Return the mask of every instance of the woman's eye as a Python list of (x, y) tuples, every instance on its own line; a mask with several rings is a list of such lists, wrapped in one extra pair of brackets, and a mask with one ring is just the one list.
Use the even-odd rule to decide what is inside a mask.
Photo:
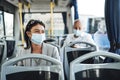
[(43, 33), (46, 31), (42, 30), (42, 34)]
[(43, 30), (37, 30), (39, 31), (34, 31), (34, 33), (41, 33), (39, 34), (46, 32)]
[(41, 31), (36, 31), (34, 32), (39, 33)]

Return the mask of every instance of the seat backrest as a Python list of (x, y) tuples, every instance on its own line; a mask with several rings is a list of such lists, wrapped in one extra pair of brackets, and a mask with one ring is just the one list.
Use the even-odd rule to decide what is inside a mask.
[[(86, 54), (90, 52), (96, 51), (96, 46), (87, 42), (81, 42), (77, 41), (77, 42), (70, 43), (69, 45), (64, 48), (64, 56), (63, 60), (64, 64), (65, 72), (66, 77), (69, 78), (69, 68), (70, 62), (82, 55)], [(92, 59), (90, 59), (84, 62), (90, 63), (93, 63), (95, 61)], [(80, 48), (75, 48), (73, 47), (76, 43), (79, 47)], [(68, 78), (68, 80), (69, 80), (69, 79)]]
[[(102, 51), (94, 51), (96, 52), (91, 52), (80, 57), (76, 59), (70, 63), (70, 80), (116, 80), (120, 79), (120, 75), (119, 77), (120, 71), (120, 55), (108, 52)], [(88, 64), (86, 63), (87, 64), (83, 63), (85, 64), (81, 63), (87, 59), (94, 57), (96, 56), (103, 56), (115, 59), (116, 60), (118, 61), (114, 63), (106, 63), (92, 64)]]
[(3, 62), (4, 63), (7, 57), (6, 48), (6, 41), (2, 39), (0, 39), (0, 68)]
[(4, 36), (0, 39), (4, 41), (6, 45), (5, 46), (6, 54), (6, 58), (10, 58), (9, 59), (13, 57), (14, 56), (15, 44), (15, 40), (13, 36)]
[[(60, 61), (58, 60), (45, 55), (39, 54), (31, 54), (27, 55), (24, 55), (20, 57), (16, 57), (9, 60), (5, 62), (2, 66), (1, 76), (1, 80), (64, 80), (63, 73), (63, 67)], [(36, 65), (29, 66), (17, 65), (20, 61), (27, 60), (27, 59), (31, 61), (41, 60), (45, 60), (50, 62), (54, 64), (50, 65), (40, 65), (36, 66)]]
[(59, 46), (62, 47), (63, 47), (64, 41), (65, 41), (68, 34), (66, 34), (64, 35), (59, 37)]
[(15, 40), (6, 40), (7, 50), (7, 57), (9, 58), (13, 56), (14, 54), (15, 44)]
[(51, 38), (49, 38), (43, 41), (46, 43), (51, 43), (56, 44), (56, 40)]
[(2, 61), (2, 59), (4, 51), (4, 45), (0, 40), (0, 64)]

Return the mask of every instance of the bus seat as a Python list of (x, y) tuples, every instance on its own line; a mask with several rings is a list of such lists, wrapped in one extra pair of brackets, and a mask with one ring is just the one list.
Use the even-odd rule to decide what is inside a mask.
[(4, 44), (0, 42), (0, 62), (1, 64), (3, 54), (4, 52)]
[(0, 68), (3, 62), (4, 63), (7, 57), (6, 48), (6, 41), (4, 39), (0, 39)]
[(9, 58), (13, 56), (14, 55), (13, 52), (14, 54), (15, 44), (15, 40), (6, 40), (7, 50), (7, 57)]
[(59, 42), (58, 40), (59, 43), (59, 46), (62, 47), (67, 36), (67, 34), (65, 34), (63, 35), (58, 37)]
[(61, 39), (60, 43), (60, 47), (62, 47), (66, 38), (62, 38), (64, 39)]
[(7, 58), (12, 58), (14, 54), (15, 46), (15, 40), (13, 36), (2, 36), (4, 37), (0, 38), (6, 42), (6, 54), (7, 52), (6, 57)]
[[(94, 51), (96, 52), (91, 52), (80, 57), (74, 60), (70, 63), (70, 80), (119, 80), (120, 78), (119, 73), (120, 75), (120, 55), (105, 51)], [(114, 63), (101, 63), (93, 64), (81, 63), (84, 61), (90, 58), (94, 57), (96, 56), (103, 56), (112, 58), (116, 60), (116, 62)]]
[[(53, 58), (45, 55), (39, 54), (28, 54), (30, 55), (25, 55), (18, 57), (13, 58), (5, 62), (2, 66), (1, 76), (1, 80), (64, 80), (63, 73), (63, 67), (61, 62), (56, 59)], [(17, 66), (18, 62), (25, 60), (30, 60), (30, 61), (34, 60), (34, 61), (39, 59), (40, 61), (41, 59), (52, 63), (52, 65), (36, 65), (38, 66), (34, 65), (30, 66), (26, 65), (22, 66), (24, 65), (18, 65)]]
[(56, 40), (51, 38), (49, 38), (43, 41), (46, 43), (52, 43), (56, 44)]
[[(96, 51), (96, 46), (92, 44), (85, 42), (81, 42), (78, 41), (71, 43), (67, 46), (64, 48), (64, 54), (63, 59), (63, 63), (65, 71), (66, 78), (68, 78), (68, 80), (69, 80), (69, 68), (70, 62), (82, 55), (83, 55), (90, 52)], [(90, 59), (83, 62), (87, 63), (94, 63), (94, 59)], [(76, 45), (76, 44), (82, 47), (76, 48), (72, 47), (75, 45)]]

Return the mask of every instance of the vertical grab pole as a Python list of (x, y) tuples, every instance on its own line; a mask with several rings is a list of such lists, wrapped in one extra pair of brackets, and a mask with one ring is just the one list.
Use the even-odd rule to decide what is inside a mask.
[(53, 12), (54, 4), (53, 0), (51, 0), (50, 5), (51, 16), (50, 17), (50, 28), (48, 33), (51, 38), (53, 35)]
[(22, 3), (20, 1), (18, 4), (19, 8), (19, 12), (20, 22), (20, 27), (21, 33), (22, 43), (24, 46), (24, 36), (23, 31), (24, 27), (23, 29), (22, 17)]
[(28, 11), (30, 14), (30, 6), (31, 6), (29, 2), (27, 6), (28, 7)]

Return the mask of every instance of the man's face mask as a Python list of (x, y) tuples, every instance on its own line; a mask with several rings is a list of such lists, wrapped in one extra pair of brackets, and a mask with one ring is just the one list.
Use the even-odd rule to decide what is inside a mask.
[(45, 34), (32, 33), (32, 36), (31, 41), (35, 44), (41, 45), (42, 43), (45, 39)]
[(74, 29), (74, 33), (76, 36), (80, 36), (81, 32), (82, 31), (78, 30)]

